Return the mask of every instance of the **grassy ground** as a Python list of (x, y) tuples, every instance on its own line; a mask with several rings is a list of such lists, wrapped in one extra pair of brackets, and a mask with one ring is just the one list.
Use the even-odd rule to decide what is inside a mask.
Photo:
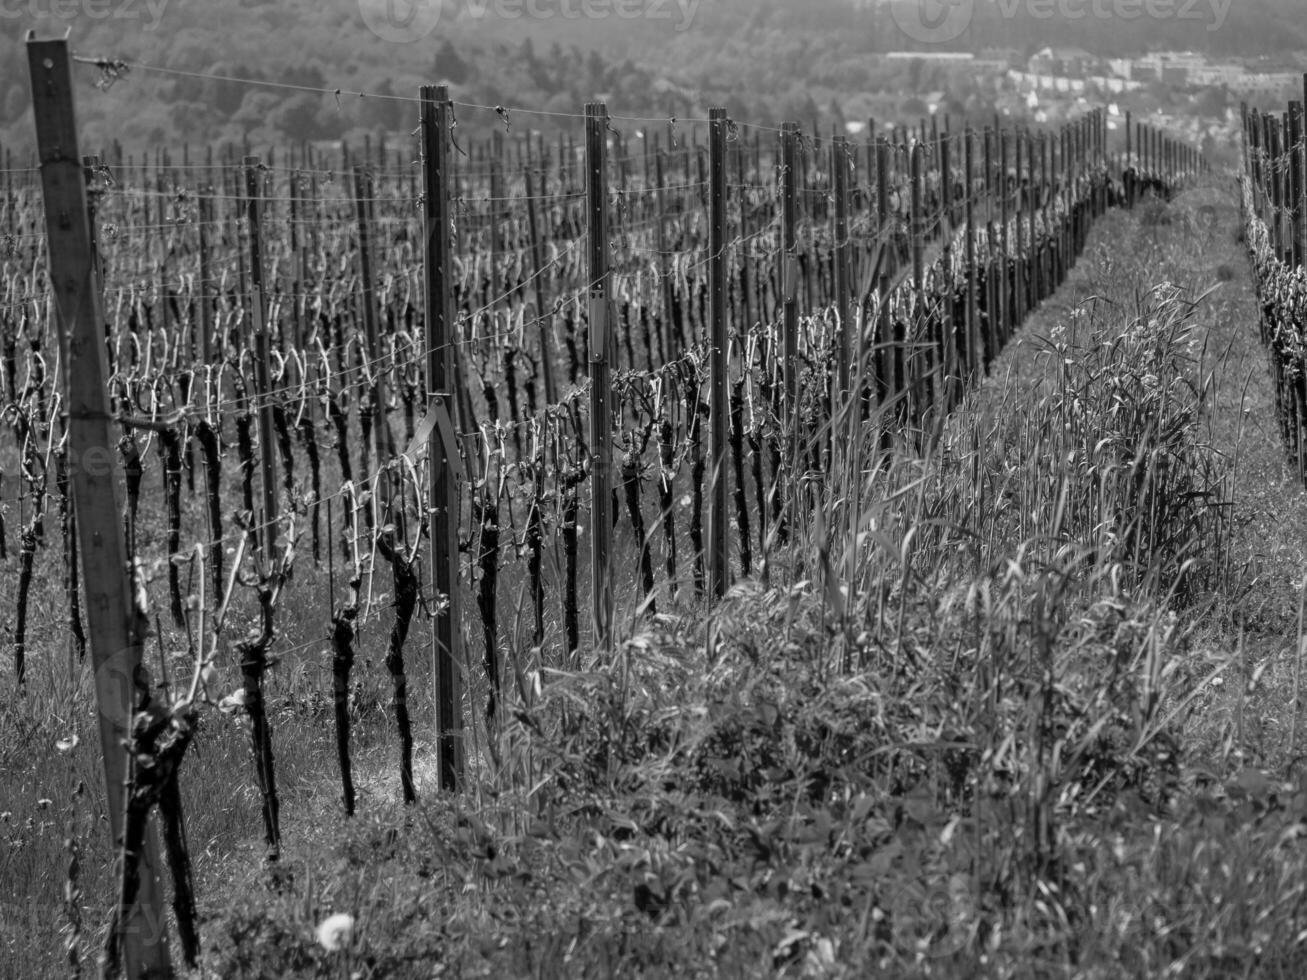
[[(1307, 954), (1307, 817), (1297, 712), (1307, 502), (1281, 448), (1233, 187), (1212, 185), (1102, 221), (1068, 285), (1039, 312), (922, 458), (870, 467), (847, 432), (826, 481), (808, 483), (789, 551), (774, 552), (766, 581), (742, 581), (710, 616), (687, 610), (630, 625), (615, 656), (566, 674), (523, 661), (509, 720), (492, 741), (481, 729), (474, 784), (459, 801), (439, 797), (420, 741), (417, 807), (400, 807), (390, 724), (376, 684), (358, 702), (360, 815), (340, 816), (329, 710), (320, 666), (280, 681), (277, 727), (286, 853), (277, 867), (265, 867), (241, 721), (214, 715), (183, 780), (202, 909), (206, 975), (359, 977), (514, 976), (1296, 977)], [(66, 819), (84, 840), (85, 940), (94, 939), (107, 872), (98, 841), (94, 739), (62, 754), (54, 741), (86, 721), (55, 658), (45, 657), (38, 690), (5, 719), (0, 873), (28, 886), (4, 917), (2, 975), (58, 975)], [(350, 940), (328, 952), (314, 928), (333, 912), (354, 917)], [(92, 799), (69, 804), (79, 778)]]

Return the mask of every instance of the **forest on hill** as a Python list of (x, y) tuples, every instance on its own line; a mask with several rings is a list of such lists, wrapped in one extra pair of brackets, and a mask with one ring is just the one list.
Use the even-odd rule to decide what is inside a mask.
[[(582, 0), (541, 0), (530, 9), (555, 11), (546, 19), (519, 16), (525, 5), (513, 0), (446, 0), (433, 32), (411, 45), (386, 42), (367, 29), (357, 0), (262, 2), (258, 0), (216, 0), (202, 5), (121, 1), (114, 17), (39, 15), (0, 38), (0, 143), (24, 151), (33, 139), (25, 61), (21, 49), (27, 27), (49, 37), (71, 30), (72, 47), (85, 57), (154, 66), (170, 73), (134, 70), (114, 83), (91, 89), (95, 68), (85, 68), (88, 85), (78, 107), (88, 145), (104, 145), (116, 138), (132, 149), (182, 142), (198, 145), (246, 140), (257, 145), (360, 137), (362, 132), (408, 132), (416, 122), (414, 106), (389, 96), (413, 96), (421, 83), (448, 82), (457, 101), (566, 113), (578, 113), (585, 102), (600, 98), (625, 115), (701, 117), (708, 105), (724, 105), (733, 117), (765, 123), (793, 119), (840, 123), (840, 105), (851, 97), (913, 82), (893, 77), (873, 56), (890, 50), (929, 49), (903, 32), (903, 4), (849, 0), (670, 0), (642, 18), (561, 15), (588, 8)], [(975, 0), (968, 29), (947, 46), (960, 50), (1002, 49), (1023, 56), (1049, 45), (1077, 45), (1097, 54), (1123, 56), (1153, 49), (1188, 49), (1223, 55), (1270, 56), (1307, 48), (1307, 27), (1294, 0), (1246, 0), (1224, 9), (1222, 0), (1175, 4), (1175, 17), (1087, 17), (1071, 20), (1055, 12), (1081, 8), (1080, 0), (1056, 0), (1052, 18), (1040, 13), (1046, 5), (1014, 0)], [(325, 91), (261, 89), (221, 80), (226, 76)], [(550, 130), (553, 117), (537, 116), (519, 124)], [(375, 95), (372, 99), (335, 94), (337, 90)]]

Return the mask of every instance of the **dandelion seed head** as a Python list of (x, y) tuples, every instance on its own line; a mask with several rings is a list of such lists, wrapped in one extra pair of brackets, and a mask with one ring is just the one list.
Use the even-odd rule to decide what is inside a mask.
[(338, 913), (328, 917), (319, 924), (316, 931), (316, 937), (319, 944), (325, 949), (330, 952), (338, 951), (350, 943), (355, 920), (351, 915), (344, 913)]

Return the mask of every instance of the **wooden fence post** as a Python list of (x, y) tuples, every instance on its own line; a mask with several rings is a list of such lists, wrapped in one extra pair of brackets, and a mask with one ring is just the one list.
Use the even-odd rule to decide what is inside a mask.
[(1074, 169), (1078, 145), (1075, 138), (1079, 126), (1075, 124), (1067, 124), (1063, 128), (1060, 146), (1060, 164), (1057, 181), (1057, 185), (1061, 190), (1054, 197), (1055, 202), (1059, 197), (1063, 212), (1059, 216), (1060, 239), (1061, 243), (1058, 257), (1055, 287), (1060, 286), (1064, 280), (1074, 239), (1072, 188)]
[(543, 379), (545, 401), (548, 406), (555, 406), (559, 400), (554, 375), (554, 351), (550, 340), (553, 317), (552, 312), (546, 310), (544, 295), (544, 268), (538, 224), (536, 194), (544, 199), (546, 182), (543, 162), (538, 174), (539, 183), (535, 184), (532, 179), (535, 172), (530, 160), (530, 147), (528, 142), (528, 164), (525, 171), (525, 189), (532, 254), (533, 282), (539, 341), (540, 369)]
[(503, 131), (496, 130), (492, 135), (490, 143), (489, 178), (489, 197), (486, 217), (489, 228), (489, 271), (487, 304), (496, 304), (501, 294), (500, 257), (503, 252), (501, 213), (507, 210), (503, 205), (504, 192), (503, 171)]
[[(288, 273), (290, 280), (290, 294), (293, 346), (297, 352), (303, 350), (305, 333), (301, 315), (300, 295), (304, 287), (304, 281), (300, 235), (299, 171), (293, 168), (288, 179), (289, 215), (289, 232)], [(293, 145), (290, 155), (293, 161)]]
[(1284, 241), (1282, 163), (1280, 145), (1280, 119), (1269, 114), (1266, 118), (1269, 135), (1268, 146), (1270, 157), (1271, 211), (1273, 219), (1272, 228), (1272, 237), (1277, 259), (1284, 260)]
[(956, 217), (952, 175), (952, 141), (950, 135), (946, 132), (937, 138), (936, 148), (939, 179), (939, 209), (936, 215), (937, 231), (941, 245), (943, 277), (937, 333), (935, 340), (940, 362), (940, 372), (936, 398), (931, 405), (939, 410), (939, 421), (960, 402), (962, 387), (963, 361), (968, 352), (959, 349), (957, 325), (954, 321), (953, 286), (952, 277)]
[(1253, 108), (1248, 113), (1248, 153), (1252, 155), (1252, 204), (1261, 220), (1265, 221), (1266, 213), (1266, 153), (1265, 131), (1262, 113)]
[[(1107, 138), (1107, 112), (1103, 109), (1099, 109), (1097, 116), (1097, 125), (1095, 129), (1095, 164), (1098, 169), (1105, 171), (1108, 165)], [(1100, 181), (1095, 214), (1097, 218), (1106, 212), (1108, 186), (1106, 181)]]
[(965, 245), (966, 281), (966, 301), (964, 329), (966, 333), (968, 360), (966, 367), (968, 384), (973, 384), (984, 367), (983, 348), (979, 330), (976, 273), (976, 235), (974, 191), (975, 174), (974, 167), (974, 135), (970, 126), (964, 126), (962, 134), (963, 144)]
[(852, 158), (846, 138), (841, 136), (834, 141), (831, 154), (832, 168), (832, 191), (834, 198), (834, 277), (835, 303), (839, 324), (837, 387), (840, 401), (848, 398), (850, 390), (851, 334), (850, 271), (851, 251), (849, 239), (849, 222), (848, 181)]
[(1262, 213), (1260, 169), (1260, 145), (1258, 139), (1259, 131), (1257, 123), (1255, 110), (1250, 109), (1247, 113), (1244, 138), (1247, 149), (1247, 172), (1252, 183), (1252, 205), (1255, 214), (1260, 217)]
[(1291, 168), (1293, 176), (1293, 211), (1294, 221), (1293, 266), (1300, 267), (1307, 263), (1307, 144), (1307, 110), (1302, 102), (1295, 101), (1292, 105), (1292, 114), (1295, 118), (1295, 132), (1291, 141)]
[(1039, 183), (1035, 190), (1035, 199), (1039, 205), (1039, 223), (1048, 234), (1044, 242), (1047, 252), (1040, 258), (1039, 277), (1039, 303), (1052, 292), (1052, 280), (1056, 273), (1057, 230), (1052, 221), (1052, 198), (1053, 176), (1056, 172), (1053, 152), (1057, 147), (1057, 140), (1046, 132), (1039, 136)]
[(1015, 290), (1012, 284), (1014, 264), (1011, 257), (1010, 212), (1010, 197), (1008, 183), (1009, 136), (1007, 130), (1000, 128), (998, 132), (998, 155), (997, 159), (999, 196), (999, 247), (1001, 264), (999, 278), (1000, 299), (997, 305), (1001, 315), (997, 345), (1005, 345), (1012, 332), (1014, 322)]
[(446, 600), (443, 611), (433, 618), (433, 673), (436, 697), (437, 752), (441, 790), (456, 793), (462, 785), (464, 773), (460, 681), (463, 662), (461, 619), (462, 598), (458, 573), (458, 534), (459, 499), (457, 481), (458, 450), (452, 419), (454, 373), (452, 353), (454, 343), (452, 245), (450, 191), (452, 173), (450, 155), (451, 109), (446, 86), (422, 86), (419, 91), (424, 183), (423, 211), (425, 239), (424, 262), (425, 339), (427, 412), (433, 413), (435, 422), (428, 439), (430, 525), (432, 582), (434, 590)]
[(739, 284), (740, 300), (743, 312), (743, 321), (738, 331), (740, 337), (746, 337), (759, 320), (754, 299), (755, 278), (753, 274), (753, 258), (750, 237), (753, 232), (750, 217), (748, 177), (746, 170), (746, 158), (748, 151), (742, 138), (737, 137), (738, 141), (736, 156), (736, 178), (739, 189), (737, 198), (739, 202), (740, 226), (737, 230), (739, 241), (736, 278)]
[(1054, 229), (1057, 255), (1049, 290), (1050, 294), (1061, 283), (1071, 238), (1069, 185), (1074, 147), (1072, 124), (1064, 124), (1051, 146), (1049, 200), (1049, 208), (1056, 207), (1060, 200), (1066, 203), (1067, 207), (1057, 218), (1057, 225)]
[(922, 185), (924, 166), (924, 146), (919, 140), (911, 145), (909, 161), (910, 205), (909, 231), (910, 235), (913, 289), (920, 295), (924, 290), (925, 267), (924, 262), (925, 217)]
[[(1046, 141), (1042, 134), (1036, 139), (1032, 134), (1027, 143), (1029, 184), (1028, 218), (1029, 223), (1030, 262), (1031, 268), (1029, 309), (1032, 313), (1043, 299), (1042, 257), (1038, 231), (1039, 217), (1041, 206), (1040, 196), (1047, 185), (1047, 170)], [(1037, 170), (1037, 163), (1042, 160), (1042, 169)]]
[[(261, 229), (261, 169), (259, 157), (250, 155), (243, 159), (250, 252), (250, 301), (253, 320), (252, 329), (255, 351), (255, 399), (258, 407), (262, 509), (255, 516), (251, 531), (252, 539), (269, 567), (276, 561), (278, 508), (278, 493), (275, 481), (275, 432), (270, 375), (270, 331), (266, 322), (267, 314)], [(256, 706), (262, 699), (262, 685), (266, 664), (262, 650), (256, 658), (250, 653), (241, 666), (247, 699), (246, 704), (252, 723), (253, 750), (257, 779), (263, 802), (262, 809), (269, 862), (280, 858), (279, 814), (270, 728), (264, 709)]]
[(785, 402), (785, 422), (790, 450), (788, 485), (784, 488), (787, 507), (792, 503), (800, 464), (798, 394), (798, 262), (796, 253), (797, 233), (797, 185), (798, 179), (800, 127), (798, 122), (787, 122), (782, 124), (781, 141), (781, 223), (780, 278), (783, 317), (783, 371)]
[[(120, 846), (125, 824), (125, 789), (131, 772), (125, 745), (136, 695), (151, 693), (138, 687), (142, 680), (141, 638), (125, 550), (111, 429), (104, 325), (89, 221), (86, 185), (78, 148), (67, 39), (38, 41), (29, 33), (27, 47), (42, 186), (52, 294), (56, 311), (67, 412), (68, 465), (75, 512), (97, 704), (110, 833), (116, 848)], [(119, 940), (128, 979), (172, 977), (155, 834), (149, 823), (139, 863), (140, 882), (136, 898), (119, 921)]]
[[(923, 193), (924, 161), (925, 145), (919, 140), (911, 145), (909, 165), (910, 195), (910, 226), (912, 273), (912, 287), (917, 301), (910, 319), (904, 360), (906, 384), (905, 389), (909, 391), (909, 418), (914, 423), (918, 423), (933, 400), (929, 392), (929, 375), (932, 359), (929, 345), (924, 344), (918, 349), (920, 329), (927, 321), (922, 311), (925, 292), (925, 266), (924, 257), (925, 219)], [(926, 362), (924, 366), (917, 363), (919, 354), (924, 355)]]
[[(1132, 156), (1134, 148), (1133, 125), (1133, 119), (1132, 112), (1127, 110), (1125, 114), (1125, 156), (1123, 169), (1128, 171), (1134, 166)], [(1124, 188), (1127, 208), (1134, 208), (1134, 180), (1126, 180)]]
[(243, 159), (246, 188), (246, 206), (250, 251), (250, 297), (255, 354), (255, 396), (258, 407), (262, 512), (256, 516), (254, 541), (263, 543), (263, 553), (266, 560), (273, 561), (277, 542), (277, 520), (278, 504), (275, 480), (275, 430), (271, 400), (270, 359), (270, 332), (266, 323), (266, 305), (261, 227), (260, 197), (261, 193), (260, 157), (248, 156)]
[(206, 181), (198, 195), (199, 251), (199, 295), (198, 300), (198, 355), (201, 363), (207, 366), (212, 362), (212, 317), (213, 309), (211, 299), (214, 293), (211, 277), (208, 235), (208, 227), (213, 217), (212, 196), (214, 187)]
[(707, 549), (708, 592), (710, 599), (720, 599), (725, 595), (729, 577), (727, 542), (727, 481), (726, 466), (728, 441), (727, 354), (728, 341), (726, 308), (727, 280), (726, 255), (726, 120), (726, 109), (715, 107), (709, 110), (709, 208), (710, 373), (709, 460), (710, 499)]
[(1022, 182), (1025, 178), (1023, 145), (1027, 134), (1014, 126), (1008, 140), (1005, 132), (1004, 145), (1010, 147), (1012, 163), (1013, 187), (1005, 199), (1008, 210), (1006, 216), (1011, 226), (1010, 231), (1005, 233), (1004, 244), (1011, 247), (1013, 264), (1010, 326), (1013, 331), (1020, 324), (1025, 314), (1024, 298), (1025, 264), (1020, 254), (1025, 242), (1024, 195)]
[(996, 340), (1000, 305), (997, 277), (998, 277), (996, 239), (997, 232), (994, 217), (994, 196), (997, 185), (995, 180), (994, 133), (987, 125), (983, 137), (983, 154), (985, 177), (986, 278), (985, 302), (986, 322), (983, 332), (984, 349), (983, 362), (986, 373), (998, 350)]
[(1276, 147), (1274, 139), (1274, 119), (1271, 113), (1260, 113), (1261, 124), (1260, 143), (1262, 154), (1262, 173), (1264, 208), (1264, 220), (1268, 227), (1269, 243), (1275, 248), (1277, 256), (1279, 252), (1278, 227), (1278, 197), (1276, 189)]
[(372, 201), (375, 191), (372, 176), (356, 164), (353, 169), (354, 192), (359, 250), (359, 265), (368, 367), (371, 383), (369, 396), (373, 410), (372, 433), (377, 468), (380, 475), (377, 482), (378, 498), (371, 503), (377, 519), (376, 527), (382, 527), (389, 521), (392, 502), (396, 494), (392, 473), (386, 472), (394, 453), (393, 439), (386, 413), (387, 399), (384, 379), (386, 358), (381, 348), (371, 250)]
[(1289, 249), (1289, 223), (1285, 219), (1285, 212), (1289, 198), (1287, 191), (1285, 143), (1289, 127), (1281, 111), (1269, 116), (1270, 128), (1270, 182), (1275, 207), (1273, 212), (1276, 217), (1276, 258), (1287, 262), (1286, 254)]
[(1295, 267), (1303, 265), (1303, 248), (1304, 214), (1303, 205), (1304, 183), (1302, 144), (1303, 135), (1303, 103), (1295, 100), (1289, 103), (1289, 137), (1288, 141), (1289, 157), (1289, 213), (1291, 217), (1291, 240), (1289, 248), (1290, 264)]
[(659, 341), (665, 353), (665, 359), (670, 359), (670, 355), (680, 344), (680, 349), (685, 350), (685, 338), (677, 327), (673, 314), (675, 302), (675, 290), (670, 271), (670, 259), (667, 238), (666, 218), (667, 212), (666, 187), (666, 172), (667, 158), (662, 150), (655, 153), (656, 209), (658, 217), (656, 224), (656, 246), (658, 254), (658, 279), (660, 286), (662, 315)]
[(879, 242), (880, 268), (876, 287), (878, 299), (875, 354), (877, 406), (881, 411), (882, 448), (889, 449), (892, 439), (884, 411), (889, 400), (901, 390), (897, 367), (902, 351), (895, 342), (888, 301), (891, 270), (897, 268), (893, 226), (889, 216), (889, 195), (890, 143), (882, 138), (876, 141), (876, 174), (877, 234)]
[(611, 277), (608, 252), (607, 151), (608, 114), (605, 103), (590, 103), (585, 106), (586, 132), (586, 178), (588, 229), (589, 332), (591, 489), (592, 493), (591, 529), (593, 646), (600, 650), (610, 646), (613, 610), (613, 596), (611, 562), (612, 510), (611, 406), (610, 356), (614, 346), (611, 328)]

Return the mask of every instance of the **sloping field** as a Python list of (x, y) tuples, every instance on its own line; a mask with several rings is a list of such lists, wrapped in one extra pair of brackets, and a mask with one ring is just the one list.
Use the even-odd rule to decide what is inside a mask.
[[(1307, 953), (1299, 672), (1304, 563), (1304, 497), (1281, 448), (1233, 187), (1216, 183), (1105, 218), (1069, 282), (1026, 327), (926, 454), (862, 473), (879, 491), (851, 541), (828, 541), (820, 514), (847, 486), (813, 490), (812, 520), (793, 534), (794, 586), (741, 582), (709, 621), (663, 617), (638, 627), (615, 662), (585, 672), (521, 677), (520, 707), (496, 754), (500, 763), (460, 804), (430, 797), (400, 810), (394, 773), (364, 778), (358, 818), (340, 821), (335, 782), (296, 787), (315, 819), (297, 819), (279, 868), (258, 869), (254, 826), (243, 873), (230, 860), (200, 868), (207, 966), (220, 976), (330, 976), (1297, 977)], [(352, 928), (334, 952), (314, 932), (333, 912), (352, 916)]]

